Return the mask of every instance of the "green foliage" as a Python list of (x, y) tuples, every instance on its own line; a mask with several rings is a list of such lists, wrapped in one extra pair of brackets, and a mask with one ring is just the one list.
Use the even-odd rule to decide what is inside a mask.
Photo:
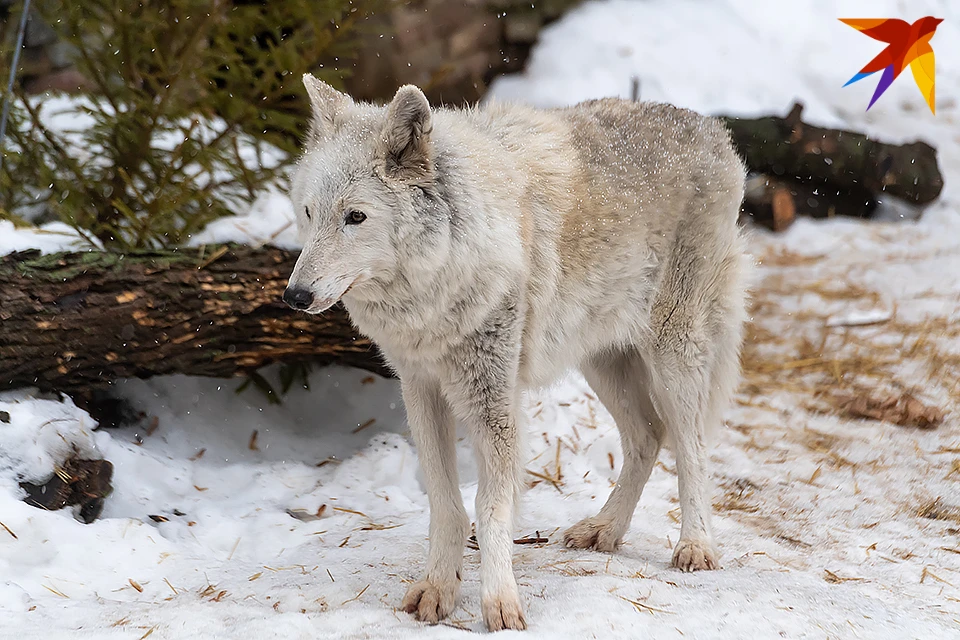
[(230, 214), (265, 186), (281, 178), (300, 137), (307, 107), (300, 77), (309, 70), (334, 85), (340, 84), (340, 73), (329, 63), (350, 57), (360, 25), (380, 0), (88, 0), (77, 2), (38, 0), (40, 10), (74, 51), (77, 68), (94, 88), (87, 100), (31, 99), (19, 96), (0, 170), (0, 218), (10, 218), (24, 207), (43, 205), (47, 217), (61, 219), (104, 246), (121, 250), (178, 245), (215, 218)]

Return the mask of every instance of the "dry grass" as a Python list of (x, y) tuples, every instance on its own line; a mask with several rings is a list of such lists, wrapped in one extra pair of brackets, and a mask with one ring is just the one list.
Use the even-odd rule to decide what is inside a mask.
[(560, 493), (564, 493), (561, 487), (563, 483), (563, 477), (561, 465), (561, 447), (565, 445), (566, 447), (575, 453), (579, 450), (575, 446), (567, 445), (558, 437), (555, 452), (555, 457), (553, 463), (553, 470), (549, 470), (546, 465), (540, 472), (529, 469), (525, 469), (527, 473), (537, 479), (528, 486), (532, 487), (539, 483), (539, 481), (545, 481), (549, 483)]
[(368, 584), (362, 589), (353, 597), (341, 603), (341, 607), (351, 602), (358, 600), (369, 588), (371, 584)]
[(960, 523), (960, 507), (944, 503), (941, 497), (939, 497), (922, 504), (917, 510), (917, 517), (943, 521), (950, 521)]
[(831, 583), (836, 584), (840, 584), (846, 582), (856, 581), (857, 582), (866, 580), (864, 578), (848, 577), (842, 577), (833, 572), (829, 570), (825, 569), (824, 572), (824, 580)]
[(740, 403), (750, 407), (763, 398), (784, 391), (806, 396), (805, 408), (810, 411), (845, 414), (849, 417), (872, 417), (854, 408), (881, 406), (912, 407), (913, 411), (902, 410), (904, 424), (922, 423), (922, 416), (942, 416), (943, 407), (930, 406), (927, 389), (945, 395), (953, 406), (960, 404), (960, 349), (949, 346), (960, 344), (960, 324), (948, 317), (932, 317), (919, 321), (908, 321), (894, 308), (888, 321), (866, 326), (828, 326), (832, 308), (855, 309), (881, 309), (889, 306), (880, 294), (842, 278), (826, 278), (819, 267), (823, 258), (800, 256), (781, 251), (763, 257), (760, 282), (755, 286), (742, 356), (743, 380)]
[(648, 605), (638, 600), (634, 600), (621, 596), (617, 596), (621, 599), (631, 604), (638, 612), (657, 613), (666, 613), (670, 614), (674, 612)]
[(7, 525), (2, 522), (0, 522), (0, 528), (2, 528), (11, 536), (15, 539), (18, 539), (18, 537)]
[(581, 566), (588, 561), (579, 559), (572, 559), (559, 561), (543, 565), (542, 569), (555, 569), (561, 574), (570, 577), (582, 577), (594, 575), (600, 572), (598, 570)]
[(953, 584), (946, 580), (938, 576), (931, 571), (929, 567), (925, 566), (922, 571), (920, 581), (920, 583), (924, 583), (927, 578), (931, 578), (936, 581), (949, 586), (953, 587)]
[(59, 590), (53, 587), (44, 584), (43, 587), (52, 593), (62, 598), (69, 599), (69, 596), (65, 594)]
[(748, 513), (756, 513), (760, 508), (755, 493), (760, 487), (749, 480), (740, 478), (734, 481), (720, 483), (725, 492), (713, 502), (714, 509), (718, 512), (727, 512), (736, 511)]

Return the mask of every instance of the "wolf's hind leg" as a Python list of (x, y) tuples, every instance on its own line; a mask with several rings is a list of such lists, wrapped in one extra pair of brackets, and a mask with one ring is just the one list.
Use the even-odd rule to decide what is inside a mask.
[[(713, 539), (711, 524), (711, 487), (708, 469), (708, 440), (721, 426), (722, 414), (737, 383), (742, 326), (746, 315), (744, 289), (748, 263), (744, 257), (743, 241), (733, 221), (737, 214), (741, 192), (737, 190), (691, 203), (692, 223), (678, 226), (672, 257), (664, 264), (663, 275), (650, 311), (648, 339), (641, 349), (650, 374), (651, 397), (675, 452), (681, 514), (680, 538), (672, 558), (673, 565), (684, 571), (719, 568), (719, 557)], [(701, 212), (714, 209), (712, 216), (703, 217)]]
[(564, 535), (564, 545), (574, 548), (594, 548), (601, 551), (613, 551), (620, 545), (629, 525), (644, 486), (650, 475), (660, 449), (664, 429), (650, 399), (646, 367), (639, 353), (632, 347), (622, 351), (610, 352), (592, 358), (583, 368), (584, 376), (614, 419), (620, 433), (623, 456), (623, 466), (616, 485), (597, 516), (584, 519), (566, 531)]
[(721, 402), (712, 392), (713, 372), (731, 370), (730, 366), (716, 367), (714, 361), (719, 352), (713, 350), (700, 354), (691, 361), (676, 357), (675, 353), (660, 353), (651, 363), (651, 389), (657, 412), (662, 416), (667, 435), (672, 442), (676, 459), (681, 517), (680, 539), (672, 556), (672, 564), (683, 571), (719, 569), (719, 555), (714, 544), (711, 525), (711, 488), (708, 467), (707, 438), (717, 425), (707, 423), (720, 420)]
[(450, 409), (436, 382), (402, 376), (402, 390), (410, 425), (418, 450), (418, 460), (424, 475), (430, 506), (429, 549), (426, 576), (410, 586), (402, 602), (402, 610), (416, 615), (419, 620), (435, 623), (449, 615), (455, 608), (460, 589), (464, 546), (469, 527), (469, 521), (463, 506), (457, 471), (455, 443), (455, 426)]
[[(725, 321), (716, 321), (711, 332), (713, 343), (710, 350), (706, 378), (701, 375), (702, 368), (694, 368), (683, 373), (671, 382), (666, 379), (661, 381), (660, 396), (665, 404), (671, 404), (675, 407), (671, 414), (674, 418), (672, 433), (675, 443), (682, 521), (680, 538), (672, 559), (673, 566), (685, 571), (719, 568), (719, 556), (713, 542), (710, 524), (711, 506), (711, 485), (707, 465), (707, 444), (722, 426), (722, 413), (729, 405), (739, 377), (739, 352), (741, 341), (741, 322), (735, 313), (729, 313)], [(692, 401), (683, 401), (684, 397), (688, 399), (698, 398), (701, 405), (699, 412)]]

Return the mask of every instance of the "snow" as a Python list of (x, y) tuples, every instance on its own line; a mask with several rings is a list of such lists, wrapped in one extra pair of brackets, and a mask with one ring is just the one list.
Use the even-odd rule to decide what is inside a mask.
[(867, 325), (879, 323), (887, 321), (892, 318), (892, 313), (887, 310), (879, 310), (875, 309), (866, 311), (852, 311), (845, 315), (833, 316), (827, 319), (826, 326), (832, 327)]
[[(297, 241), (295, 220), (291, 201), (287, 196), (274, 189), (267, 189), (260, 193), (246, 211), (240, 214), (217, 219), (189, 239), (188, 246), (234, 242), (257, 246), (270, 245), (287, 249), (296, 249), (300, 246)], [(91, 241), (100, 246), (95, 238), (86, 239), (70, 226), (62, 222), (50, 222), (37, 226), (16, 227), (12, 221), (0, 220), (0, 256), (16, 251), (36, 249), (44, 253), (53, 253), (63, 251), (79, 251), (91, 249)]]
[(45, 480), (53, 466), (74, 453), (86, 459), (101, 459), (93, 437), (96, 422), (83, 412), (78, 410), (69, 398), (56, 402), (37, 398), (26, 401), (5, 402), (6, 397), (16, 397), (20, 394), (8, 392), (0, 395), (0, 402), (7, 414), (3, 428), (0, 432), (0, 451), (4, 452), (0, 460), (0, 480), (7, 491), (17, 486), (10, 481), (14, 478), (33, 482)]
[(950, 19), (958, 9), (946, 1), (916, 0), (907, 4), (898, 0), (809, 0), (800, 7), (785, 7), (782, 3), (747, 0), (681, 0), (637, 3), (631, 0), (612, 0), (585, 3), (542, 34), (525, 73), (496, 79), (487, 99), (518, 100), (545, 107), (571, 104), (587, 99), (608, 96), (630, 97), (631, 77), (639, 77), (642, 99), (668, 102), (703, 112), (754, 117), (774, 113), (786, 114), (795, 99), (805, 104), (804, 119), (827, 125), (855, 124), (886, 139), (911, 138), (919, 125), (942, 127), (944, 118), (931, 115), (909, 74), (892, 85), (868, 115), (864, 111), (877, 82), (866, 80), (841, 90), (842, 85), (885, 46), (839, 22), (838, 17), (864, 16), (917, 17), (933, 15), (946, 17), (932, 41), (937, 57), (938, 106), (946, 117), (956, 109), (954, 89), (960, 79), (960, 26)]
[(286, 195), (274, 190), (269, 190), (260, 194), (246, 213), (218, 219), (208, 225), (205, 229), (191, 237), (189, 244), (195, 246), (212, 243), (238, 242), (253, 245), (270, 245), (288, 249), (297, 249), (301, 246), (297, 242), (295, 218), (292, 203)]
[(16, 227), (12, 221), (6, 220), (0, 220), (0, 256), (16, 251), (21, 251), (35, 249), (45, 253), (52, 253), (64, 251), (89, 249), (90, 245), (75, 229), (62, 222), (51, 222), (36, 226)]
[[(759, 340), (750, 347), (783, 370), (747, 377), (710, 458), (717, 487), (715, 526), (724, 569), (684, 575), (668, 567), (679, 529), (674, 460), (666, 451), (649, 481), (622, 550), (612, 555), (561, 548), (562, 529), (598, 510), (615, 480), (621, 459), (615, 426), (578, 374), (529, 398), (528, 469), (561, 480), (535, 484), (523, 498), (517, 536), (540, 532), (550, 543), (516, 546), (515, 566), (532, 638), (636, 637), (671, 638), (960, 638), (960, 520), (948, 508), (960, 506), (960, 428), (957, 369), (960, 304), (960, 152), (957, 123), (960, 8), (943, 1), (887, 1), (785, 3), (621, 0), (587, 3), (543, 32), (527, 73), (495, 82), (492, 97), (552, 105), (629, 92), (631, 74), (641, 77), (643, 95), (714, 113), (782, 113), (798, 98), (811, 122), (842, 125), (894, 140), (925, 139), (938, 146), (947, 188), (917, 223), (799, 220), (785, 235), (754, 231), (749, 244), (759, 263), (754, 322)], [(271, 637), (456, 638), (481, 630), (477, 550), (468, 549), (461, 604), (446, 625), (426, 628), (395, 608), (425, 563), (428, 510), (396, 383), (333, 367), (312, 373), (309, 390), (294, 388), (278, 407), (253, 390), (235, 394), (236, 382), (177, 377), (119, 383), (116, 390), (159, 421), (150, 435), (144, 426), (94, 432), (91, 418), (71, 403), (24, 390), (0, 395), (10, 424), (0, 423), (0, 520), (16, 538), (0, 527), (0, 638), (250, 638)], [(798, 345), (821, 340), (833, 358), (892, 357), (893, 387), (912, 388), (947, 414), (939, 429), (914, 430), (885, 423), (844, 419), (817, 406)], [(911, 19), (929, 14), (946, 18), (932, 43), (938, 58), (938, 115), (930, 115), (909, 75), (898, 80), (868, 114), (869, 83), (839, 88), (879, 47), (835, 18), (896, 15)], [(73, 446), (115, 464), (114, 488), (101, 520), (85, 526), (64, 512), (43, 512), (22, 503), (16, 480), (44, 477)], [(232, 240), (293, 245), (289, 202), (281, 194), (265, 194), (244, 218), (219, 221), (193, 239), (196, 244)], [(471, 517), (477, 477), (468, 445), (459, 444), (462, 491)], [(933, 348), (948, 357), (934, 372), (920, 355)], [(939, 497), (948, 515), (943, 520), (920, 516)]]

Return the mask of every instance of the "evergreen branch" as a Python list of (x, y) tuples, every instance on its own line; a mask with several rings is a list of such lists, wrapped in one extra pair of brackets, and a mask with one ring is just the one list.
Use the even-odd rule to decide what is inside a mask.
[(67, 167), (77, 180), (77, 184), (85, 191), (92, 202), (99, 200), (99, 194), (92, 190), (80, 166), (57, 139), (47, 128), (43, 123), (37, 110), (31, 105), (26, 97), (18, 92), (17, 96), (29, 116), (33, 129), (41, 134), (49, 147), (48, 151), (56, 154), (60, 164)]
[[(72, 39), (72, 43), (76, 49), (84, 63), (86, 75), (91, 78), (96, 85), (100, 94), (110, 105), (113, 109), (115, 114), (119, 114), (120, 110), (118, 105), (113, 96), (113, 93), (105, 77), (101, 75), (100, 66), (94, 61), (83, 37), (81, 36)], [(69, 16), (72, 16), (72, 12), (68, 10), (64, 19), (67, 23), (69, 29), (75, 33), (81, 34), (82, 30), (79, 21), (72, 21)]]

